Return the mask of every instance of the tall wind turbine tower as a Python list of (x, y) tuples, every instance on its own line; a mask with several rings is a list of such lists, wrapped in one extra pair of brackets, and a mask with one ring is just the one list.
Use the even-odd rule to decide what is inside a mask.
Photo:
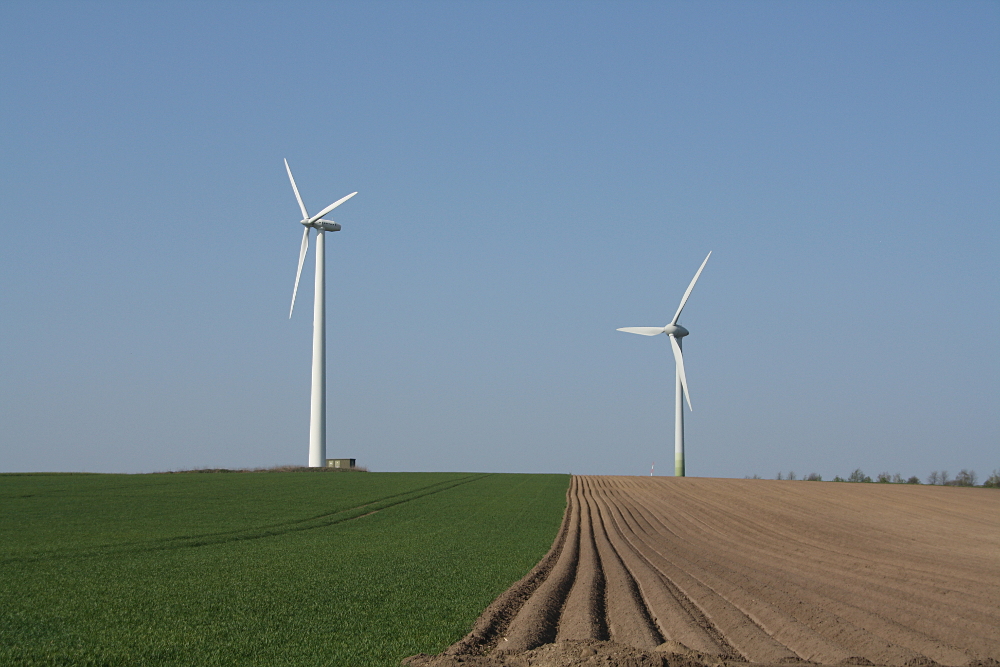
[(672, 348), (676, 366), (675, 436), (675, 476), (681, 477), (685, 476), (684, 448), (684, 424), (683, 403), (686, 396), (689, 409), (692, 409), (683, 362), (681, 339), (689, 334), (688, 330), (678, 324), (678, 320), (695, 285), (712, 253), (709, 252), (684, 294), (675, 315), (668, 325), (661, 327), (627, 327), (616, 330), (648, 336), (667, 334)]
[(325, 232), (339, 231), (342, 227), (333, 221), (321, 219), (328, 213), (357, 194), (353, 192), (330, 205), (314, 216), (309, 216), (300, 195), (286, 159), (286, 170), (303, 217), (301, 223), (305, 228), (303, 234), (289, 317), (292, 315), (303, 265), (309, 246), (309, 238), (312, 228), (317, 230), (315, 258), (315, 274), (312, 371), (309, 450), (309, 467), (323, 467), (326, 456), (326, 423), (325, 306)]

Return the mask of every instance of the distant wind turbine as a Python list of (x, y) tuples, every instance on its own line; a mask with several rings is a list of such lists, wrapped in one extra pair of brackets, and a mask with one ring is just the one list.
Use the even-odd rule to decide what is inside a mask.
[(326, 419), (325, 382), (325, 271), (324, 232), (338, 232), (342, 227), (333, 221), (321, 219), (328, 213), (357, 194), (353, 192), (330, 205), (314, 216), (309, 216), (300, 195), (286, 158), (286, 170), (303, 217), (300, 223), (305, 227), (302, 240), (289, 316), (289, 320), (293, 312), (302, 269), (309, 245), (309, 237), (312, 229), (317, 229), (314, 300), (313, 347), (309, 450), (309, 467), (323, 467), (326, 455), (325, 423)]
[(681, 339), (689, 334), (688, 330), (678, 324), (678, 320), (695, 285), (712, 253), (709, 252), (684, 294), (675, 315), (668, 325), (661, 327), (625, 327), (616, 330), (648, 336), (667, 334), (672, 348), (676, 366), (675, 436), (675, 476), (685, 477), (683, 403), (686, 397), (689, 409), (692, 409), (683, 362)]

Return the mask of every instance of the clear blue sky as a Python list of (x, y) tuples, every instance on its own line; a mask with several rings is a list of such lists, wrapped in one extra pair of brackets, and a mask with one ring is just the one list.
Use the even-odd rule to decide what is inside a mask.
[(618, 333), (616, 327), (665, 325), (706, 252), (715, 251), (681, 319), (694, 412), (687, 417), (689, 475), (730, 477), (785, 472), (835, 474), (975, 469), (982, 478), (1000, 463), (1000, 2), (505, 2), (209, 3), (5, 2), (0, 10), (0, 470), (137, 472), (202, 467), (251, 467), (307, 463), (312, 264), (307, 264), (298, 313), (287, 317), (302, 226), (281, 159), (289, 159), (306, 203), (314, 211), (355, 189), (361, 193), (332, 216), (345, 227), (328, 242), (329, 456), (353, 457), (373, 470), (461, 470), (642, 474), (669, 471), (672, 459), (673, 364), (667, 340)]

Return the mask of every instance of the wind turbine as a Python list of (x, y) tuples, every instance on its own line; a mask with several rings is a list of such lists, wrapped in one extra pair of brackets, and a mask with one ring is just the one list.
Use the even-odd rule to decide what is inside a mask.
[(675, 436), (675, 476), (681, 477), (685, 476), (684, 445), (683, 402), (686, 397), (689, 408), (693, 410), (689, 395), (683, 361), (681, 339), (689, 334), (688, 330), (678, 324), (678, 320), (695, 285), (711, 255), (710, 251), (699, 268), (684, 294), (675, 315), (668, 325), (661, 327), (625, 327), (616, 330), (648, 336), (667, 334), (672, 348), (676, 366)]
[(324, 232), (335, 232), (341, 229), (340, 224), (322, 217), (357, 194), (353, 192), (330, 205), (314, 216), (309, 216), (300, 195), (286, 158), (286, 170), (303, 217), (301, 223), (304, 227), (289, 317), (291, 318), (293, 311), (303, 265), (308, 249), (311, 229), (317, 229), (314, 301), (313, 344), (310, 423), (309, 452), (309, 467), (323, 467), (326, 454), (325, 424), (326, 420), (325, 379), (325, 271)]

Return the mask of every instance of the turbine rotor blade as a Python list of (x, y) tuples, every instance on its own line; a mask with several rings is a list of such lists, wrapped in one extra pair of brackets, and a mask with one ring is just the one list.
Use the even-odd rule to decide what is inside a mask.
[(306, 227), (303, 234), (298, 265), (293, 292), (289, 316), (289, 320), (292, 316), (303, 265), (306, 256), (309, 244), (309, 238), (310, 228)]
[(676, 324), (687, 301), (703, 269), (712, 253), (710, 251), (696, 273), (684, 294), (680, 303), (679, 307), (669, 325), (674, 325)]
[(648, 336), (658, 335), (664, 333), (664, 327), (628, 327), (616, 329), (620, 331), (637, 334)]
[(312, 223), (317, 221), (331, 211), (357, 194), (357, 192), (353, 192), (330, 205), (316, 215), (309, 218), (309, 222)]
[(675, 336), (669, 335), (670, 340), (676, 364), (677, 374), (680, 379), (683, 392), (689, 406), (689, 409), (693, 411), (693, 408), (691, 404), (690, 395), (687, 387), (686, 376), (684, 367), (682, 351), (679, 343)]
[(284, 161), (291, 184), (298, 203), (300, 207), (303, 218), (304, 219), (310, 218), (308, 214), (296, 185), (288, 164), (287, 159), (284, 160)]

